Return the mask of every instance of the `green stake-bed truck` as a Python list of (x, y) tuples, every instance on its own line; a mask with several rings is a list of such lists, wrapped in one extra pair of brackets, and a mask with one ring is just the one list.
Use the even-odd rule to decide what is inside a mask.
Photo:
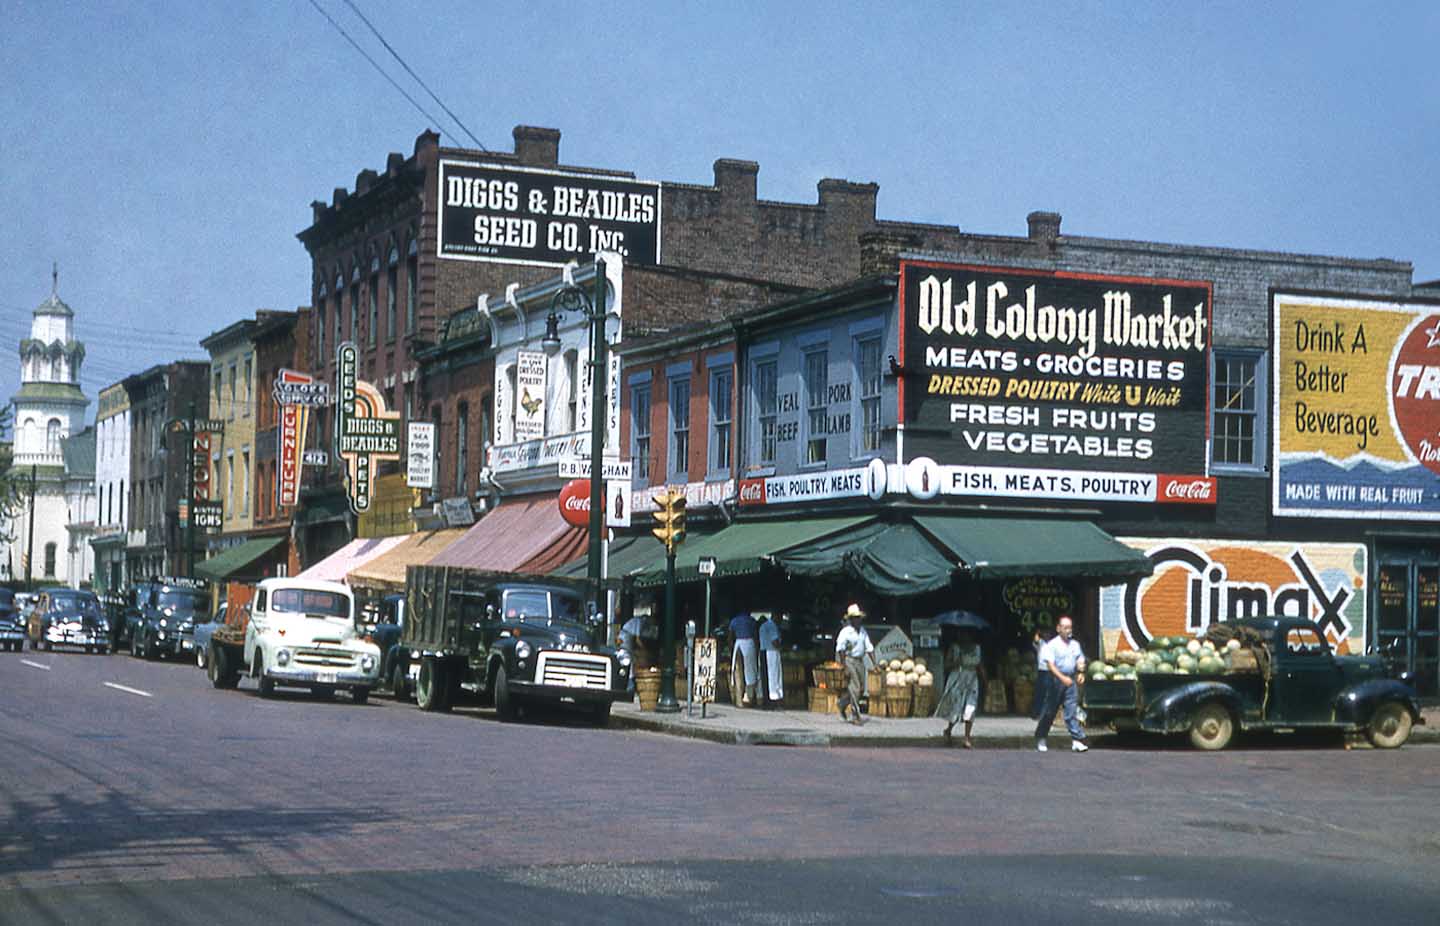
[(583, 709), (597, 724), (607, 723), (613, 701), (628, 699), (631, 654), (603, 645), (603, 624), (584, 615), (583, 585), (556, 579), (487, 572), (452, 566), (411, 566), (407, 568), (406, 617), (400, 643), (408, 659), (420, 661), (415, 683), (416, 704), (425, 711), (446, 711), (463, 696), (493, 704), (501, 720), (513, 720), (525, 704), (546, 703)]
[[(1146, 658), (1126, 672), (1101, 678), (1102, 669), (1092, 671), (1081, 690), (1088, 724), (1111, 724), (1118, 730), (1167, 734), (1186, 733), (1196, 748), (1216, 751), (1229, 744), (1236, 730), (1257, 731), (1329, 730), (1365, 733), (1377, 748), (1397, 748), (1407, 741), (1414, 723), (1423, 723), (1413, 688), (1387, 676), (1382, 660), (1374, 656), (1335, 656), (1318, 626), (1309, 620), (1281, 617), (1243, 619), (1214, 627), (1209, 635), (1213, 641), (1244, 640), (1244, 649), (1256, 656), (1222, 669), (1219, 658), (1206, 659), (1204, 668), (1194, 668), (1181, 656), (1181, 672), (1161, 645), (1161, 657)], [(1239, 656), (1239, 646), (1230, 647)]]

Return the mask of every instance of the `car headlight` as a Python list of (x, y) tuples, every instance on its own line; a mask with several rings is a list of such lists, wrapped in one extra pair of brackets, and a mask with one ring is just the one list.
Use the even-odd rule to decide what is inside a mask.
[(631, 654), (625, 649), (619, 649), (616, 654), (617, 661), (622, 666), (630, 666), (632, 659)]
[(368, 673), (374, 670), (376, 664), (376, 660), (374, 656), (370, 654), (366, 654), (361, 657), (360, 664), (362, 671)]
[(164, 641), (166, 638), (166, 633), (162, 631), (157, 633), (157, 639), (160, 641)]
[(276, 652), (276, 660), (277, 666), (282, 667), (287, 666), (291, 659), (291, 652), (287, 649), (282, 648)]
[(159, 627), (164, 628), (168, 626), (168, 623), (166, 619), (162, 618), (159, 622)]
[(102, 620), (98, 622), (97, 628), (101, 632), (108, 632), (110, 629), (110, 624), (106, 621)]
[(532, 652), (532, 647), (527, 641), (521, 640), (516, 644), (515, 651), (517, 658), (522, 659), (528, 658)]

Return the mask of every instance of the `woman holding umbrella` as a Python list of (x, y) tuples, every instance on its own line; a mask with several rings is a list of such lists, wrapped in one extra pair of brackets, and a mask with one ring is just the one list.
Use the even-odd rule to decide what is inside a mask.
[(945, 650), (946, 685), (935, 709), (935, 716), (944, 717), (947, 722), (944, 732), (946, 744), (952, 743), (954, 725), (963, 723), (963, 748), (973, 748), (972, 733), (973, 719), (980, 703), (980, 687), (985, 677), (978, 635), (989, 626), (984, 620), (970, 611), (953, 611), (940, 614), (937, 619), (943, 634), (951, 640)]

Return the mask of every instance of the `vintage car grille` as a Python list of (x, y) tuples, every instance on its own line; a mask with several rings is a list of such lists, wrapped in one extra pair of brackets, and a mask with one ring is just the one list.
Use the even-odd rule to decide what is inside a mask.
[(610, 689), (610, 659), (600, 655), (546, 651), (540, 654), (535, 678), (538, 684), (581, 688)]
[(356, 661), (356, 654), (340, 649), (332, 649), (318, 648), (312, 649), (297, 650), (293, 656), (293, 662), (299, 665), (314, 667), (335, 668), (347, 668), (353, 666)]

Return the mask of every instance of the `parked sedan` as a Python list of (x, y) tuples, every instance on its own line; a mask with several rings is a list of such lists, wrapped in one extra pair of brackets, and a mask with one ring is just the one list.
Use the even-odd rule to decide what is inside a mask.
[(49, 650), (58, 645), (83, 647), (87, 653), (97, 652), (108, 653), (110, 649), (110, 628), (97, 597), (92, 592), (63, 588), (42, 589), (28, 620), (28, 634), (33, 648)]
[(22, 649), (26, 634), (25, 622), (16, 605), (14, 593), (8, 589), (0, 588), (0, 650), (18, 651)]

